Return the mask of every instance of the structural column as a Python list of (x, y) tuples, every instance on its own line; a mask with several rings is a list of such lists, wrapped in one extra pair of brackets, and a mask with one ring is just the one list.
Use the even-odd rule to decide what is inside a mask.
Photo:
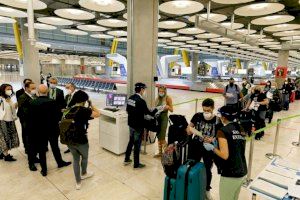
[(281, 88), (287, 76), (288, 62), (289, 55), (289, 51), (287, 50), (279, 50), (278, 55), (277, 66), (275, 74), (275, 82), (277, 83), (277, 87), (280, 88)]
[(25, 24), (22, 24), (21, 29), (22, 38), (23, 46), (24, 61), (23, 66), (23, 73), (25, 78), (29, 78), (33, 80), (36, 84), (39, 84), (40, 82), (40, 70), (41, 70), (39, 62), (39, 53), (37, 48), (35, 48), (34, 44), (31, 43), (28, 39), (28, 28), (23, 25)]
[(194, 52), (192, 54), (192, 65), (191, 72), (192, 70), (191, 79), (192, 82), (196, 82), (197, 81), (198, 69), (199, 54)]
[(156, 76), (157, 52), (158, 12), (158, 0), (128, 0), (128, 29), (127, 56), (128, 68), (127, 87), (128, 95), (134, 94), (134, 87), (135, 83), (140, 82), (144, 82), (148, 86), (147, 93), (146, 101), (149, 106), (153, 106), (155, 97), (155, 88), (154, 77)]
[(85, 74), (86, 70), (85, 62), (84, 58), (80, 58), (80, 72), (81, 74)]
[(63, 73), (66, 69), (66, 63), (65, 59), (61, 59), (60, 61), (60, 65), (59, 72), (60, 76), (63, 76), (65, 74)]
[(110, 77), (111, 75), (112, 68), (113, 67), (109, 66), (109, 60), (106, 56), (105, 58), (105, 73), (107, 77)]

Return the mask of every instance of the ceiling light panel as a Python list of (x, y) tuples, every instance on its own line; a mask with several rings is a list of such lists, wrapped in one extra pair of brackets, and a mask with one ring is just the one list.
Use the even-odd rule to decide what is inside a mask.
[(115, 0), (80, 0), (79, 3), (79, 5), (87, 9), (100, 12), (105, 13), (119, 12), (125, 9), (125, 4), (119, 1)]
[[(28, 0), (0, 0), (0, 3), (5, 5), (13, 7), (22, 9), (26, 9), (27, 11), (27, 4)], [(44, 2), (37, 0), (33, 0), (33, 9), (36, 10), (42, 10), (47, 8), (47, 4), (44, 3)]]
[[(56, 27), (51, 25), (40, 23), (34, 23), (34, 28), (40, 30), (54, 30), (58, 28)], [(25, 22), (24, 26), (28, 27), (28, 24), (26, 23)]]
[(195, 39), (193, 37), (179, 36), (175, 37), (172, 37), (171, 40), (178, 41), (189, 41)]
[[(226, 20), (227, 18), (227, 16), (222, 14), (212, 13), (210, 13), (209, 18), (209, 20), (216, 22), (221, 22)], [(188, 20), (193, 23), (195, 23), (196, 19), (196, 16), (195, 15), (190, 17), (189, 18)], [(201, 18), (200, 16), (199, 20), (204, 20), (203, 18), (207, 19), (207, 15), (205, 12), (204, 14), (200, 14)]]
[(87, 32), (75, 29), (61, 29), (61, 31), (68, 34), (81, 36), (88, 35), (88, 33)]
[(11, 18), (7, 17), (0, 16), (0, 23), (3, 24), (12, 24), (16, 22), (16, 20)]
[(233, 23), (233, 24), (230, 22), (225, 22), (221, 23), (221, 25), (227, 28), (232, 29), (239, 29), (244, 27), (244, 25), (240, 23)]
[(179, 29), (177, 32), (181, 34), (191, 35), (195, 35), (198, 34), (205, 33), (205, 31), (198, 28), (192, 27), (193, 28), (189, 28)]
[(77, 28), (84, 31), (97, 32), (101, 32), (109, 30), (107, 28), (96, 25), (90, 24), (92, 25), (78, 25)]
[(0, 6), (0, 15), (3, 16), (10, 17), (25, 18), (27, 17), (27, 13), (13, 8)]
[(164, 21), (158, 22), (158, 28), (165, 29), (179, 29), (184, 28), (187, 24), (183, 22), (172, 20), (166, 20), (168, 21)]
[(107, 34), (110, 35), (117, 37), (126, 37), (127, 36), (127, 32), (122, 30), (115, 30), (113, 31), (108, 31)]
[(167, 38), (169, 38), (177, 36), (178, 34), (171, 32), (158, 32), (158, 37)]
[(220, 37), (220, 35), (212, 33), (204, 33), (202, 34), (196, 35), (197, 38), (201, 39), (205, 39), (216, 38)]
[(104, 34), (91, 34), (90, 36), (94, 38), (103, 39), (113, 39), (114, 37), (110, 35)]
[(195, 13), (201, 11), (204, 7), (202, 3), (196, 1), (188, 0), (178, 0), (174, 1), (170, 1), (163, 3), (159, 6), (159, 10), (162, 12), (174, 15), (185, 15)]
[(287, 31), (291, 30), (300, 29), (300, 24), (280, 24), (276, 25), (270, 26), (264, 28), (263, 30), (267, 32), (272, 32)]
[(36, 21), (38, 21), (42, 23), (53, 25), (60, 26), (68, 26), (73, 24), (73, 22), (69, 20), (60, 18), (58, 17), (40, 17), (36, 19), (38, 20)]
[(295, 17), (290, 15), (268, 15), (270, 16), (266, 16), (255, 19), (251, 21), (251, 24), (258, 25), (273, 25), (277, 24), (286, 23), (291, 21), (295, 19)]
[(244, 6), (243, 6), (234, 10), (234, 14), (241, 16), (259, 16), (272, 14), (280, 11), (284, 9), (285, 6), (283, 4), (279, 3), (254, 3), (256, 4), (252, 4)]
[(70, 8), (65, 8), (61, 9), (58, 9), (53, 12), (60, 17), (75, 20), (90, 20), (95, 18), (95, 15), (89, 12), (83, 10)]
[(116, 19), (110, 18), (112, 19), (102, 19), (97, 21), (98, 24), (102, 26), (108, 27), (119, 28), (123, 27), (127, 27), (127, 22), (122, 20)]

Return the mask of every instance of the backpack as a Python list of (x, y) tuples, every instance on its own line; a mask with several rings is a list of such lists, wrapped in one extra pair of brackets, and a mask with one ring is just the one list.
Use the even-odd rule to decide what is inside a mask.
[(187, 141), (188, 137), (186, 133), (186, 129), (188, 125), (188, 123), (186, 119), (183, 115), (170, 115), (169, 118), (170, 124), (168, 132), (168, 144), (171, 144), (175, 142), (175, 141), (180, 142), (182, 142)]
[[(60, 122), (59, 121), (60, 139), (61, 144), (70, 145), (78, 144), (79, 141), (75, 121), (74, 119), (80, 108), (79, 106), (76, 110), (73, 109), (75, 107), (72, 107), (63, 113), (63, 116)], [(72, 108), (74, 111), (72, 112), (71, 113)]]

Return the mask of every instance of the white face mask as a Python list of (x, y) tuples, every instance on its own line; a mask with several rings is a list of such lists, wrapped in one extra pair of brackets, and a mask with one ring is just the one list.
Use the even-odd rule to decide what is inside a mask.
[(204, 119), (209, 120), (213, 117), (213, 113), (207, 112), (205, 112), (203, 113)]
[(36, 90), (31, 90), (30, 94), (33, 95), (37, 94), (36, 93)]
[(142, 96), (145, 98), (147, 97), (147, 91), (145, 90)]
[(51, 84), (48, 86), (52, 89), (55, 89), (57, 85), (55, 84)]
[(7, 96), (11, 96), (12, 94), (12, 90), (6, 90), (5, 93)]
[(165, 93), (159, 93), (160, 98), (161, 97), (164, 97), (165, 95)]

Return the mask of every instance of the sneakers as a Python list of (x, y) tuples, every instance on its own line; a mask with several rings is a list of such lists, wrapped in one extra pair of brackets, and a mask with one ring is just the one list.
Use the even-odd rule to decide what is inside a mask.
[(140, 164), (136, 166), (134, 166), (134, 169), (138, 169), (143, 168), (147, 165), (144, 164)]
[(81, 183), (76, 183), (75, 188), (77, 189), (75, 190), (80, 190), (81, 188)]
[(125, 160), (123, 163), (125, 167), (126, 166), (132, 163), (132, 160), (130, 159), (129, 160)]
[(95, 174), (92, 172), (87, 172), (87, 173), (81, 176), (81, 180), (87, 179), (93, 176)]
[(213, 199), (211, 195), (210, 191), (206, 191), (205, 198), (205, 200), (213, 200)]
[(71, 162), (67, 162), (63, 161), (59, 164), (58, 163), (58, 168), (66, 167), (67, 166), (71, 165)]

